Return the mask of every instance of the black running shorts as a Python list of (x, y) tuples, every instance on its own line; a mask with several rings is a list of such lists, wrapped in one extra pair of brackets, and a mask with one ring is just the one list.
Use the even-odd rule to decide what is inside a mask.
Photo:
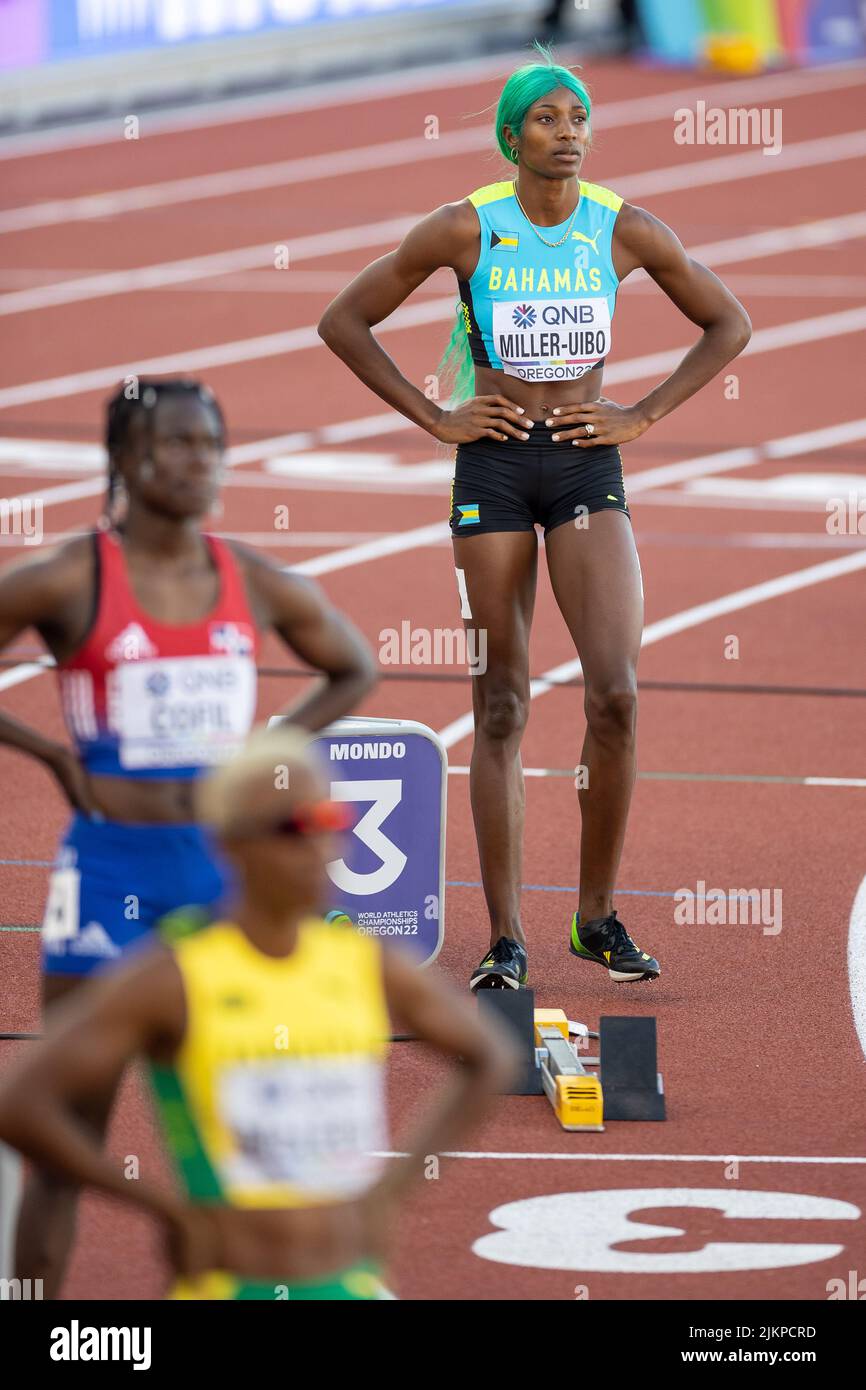
[(454, 537), (495, 532), (532, 530), (536, 523), (544, 527), (544, 534), (567, 522), (580, 524), (580, 518), (605, 509), (617, 510), (629, 516), (625, 495), (621, 455), (617, 446), (609, 444), (580, 449), (568, 441), (553, 443), (550, 436), (561, 427), (535, 422), (528, 442), (509, 437), (507, 443), (486, 437), (457, 447), (451, 498), (450, 528)]

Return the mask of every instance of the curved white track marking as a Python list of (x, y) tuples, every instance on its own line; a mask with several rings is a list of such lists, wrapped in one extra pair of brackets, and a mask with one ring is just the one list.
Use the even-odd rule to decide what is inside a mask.
[[(556, 1193), (509, 1202), (490, 1211), (488, 1221), (499, 1230), (479, 1237), (472, 1246), (473, 1254), (492, 1261), (531, 1268), (639, 1274), (705, 1273), (784, 1268), (822, 1261), (843, 1253), (844, 1244), (796, 1243), (796, 1224), (787, 1228), (795, 1240), (784, 1242), (745, 1238), (738, 1221), (756, 1220), (828, 1222), (857, 1221), (862, 1213), (854, 1203), (801, 1193), (729, 1188), (640, 1188)], [(694, 1250), (645, 1253), (633, 1246), (685, 1232), (681, 1221), (668, 1219), (667, 1224), (631, 1221), (633, 1215), (653, 1208), (662, 1210), (682, 1208), (718, 1210), (732, 1226), (720, 1228), (719, 1237)], [(627, 1242), (633, 1247), (628, 1251), (616, 1247)], [(827, 1235), (839, 1237), (839, 1230), (829, 1230)]]
[(850, 917), (848, 941), (848, 966), (850, 994), (855, 1026), (861, 1049), (866, 1057), (866, 877), (864, 877), (856, 894)]
[[(737, 611), (794, 591), (866, 568), (866, 552), (862, 551), (807, 567), (714, 599), (655, 622), (645, 628), (641, 645), (645, 647), (731, 612)], [(534, 699), (556, 687), (557, 683), (575, 678), (582, 670), (580, 660), (576, 658), (553, 668), (530, 684), (530, 698)], [(437, 732), (447, 749), (472, 733), (475, 725), (470, 711)]]

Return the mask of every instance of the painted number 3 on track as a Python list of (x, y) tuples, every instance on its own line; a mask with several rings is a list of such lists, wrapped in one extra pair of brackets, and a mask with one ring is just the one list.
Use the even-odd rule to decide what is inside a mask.
[[(475, 1254), (488, 1260), (531, 1268), (640, 1274), (705, 1273), (765, 1269), (801, 1265), (832, 1258), (844, 1251), (843, 1243), (797, 1243), (795, 1227), (790, 1242), (740, 1241), (735, 1221), (856, 1221), (861, 1215), (859, 1207), (845, 1201), (800, 1193), (702, 1188), (640, 1188), (552, 1194), (504, 1204), (490, 1212), (490, 1223), (503, 1229), (480, 1237), (472, 1247)], [(682, 1226), (636, 1223), (629, 1218), (637, 1212), (665, 1207), (715, 1209), (733, 1222), (730, 1240), (709, 1242), (697, 1250), (666, 1253), (640, 1253), (615, 1247), (682, 1235)]]

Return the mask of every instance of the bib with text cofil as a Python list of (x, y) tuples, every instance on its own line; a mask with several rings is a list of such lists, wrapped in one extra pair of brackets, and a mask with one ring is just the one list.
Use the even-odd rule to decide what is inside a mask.
[(236, 752), (246, 737), (254, 719), (256, 700), (256, 672), (254, 660), (232, 656), (198, 656), (126, 662), (111, 675), (109, 694), (109, 719), (119, 738), (119, 760), (122, 768), (206, 766), (222, 763)]

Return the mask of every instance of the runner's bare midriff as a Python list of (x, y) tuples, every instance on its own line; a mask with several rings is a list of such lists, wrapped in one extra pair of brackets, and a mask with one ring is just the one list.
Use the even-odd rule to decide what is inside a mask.
[(91, 775), (90, 784), (98, 809), (108, 821), (135, 824), (188, 824), (194, 821), (193, 797), (194, 779), (165, 779), (143, 780), (104, 775)]
[(579, 404), (598, 399), (601, 393), (602, 368), (594, 368), (580, 379), (566, 382), (530, 383), (488, 367), (475, 366), (475, 394), (479, 396), (486, 395), (500, 395), (522, 407), (531, 421), (544, 421), (553, 409), (572, 404)]
[(265, 1209), (247, 1210), (230, 1207), (220, 1208), (218, 1216), (223, 1268), (238, 1276), (249, 1279), (273, 1279), (283, 1282), (314, 1280), (339, 1271), (370, 1257), (369, 1240), (362, 1204), (358, 1200), (301, 1209)]

